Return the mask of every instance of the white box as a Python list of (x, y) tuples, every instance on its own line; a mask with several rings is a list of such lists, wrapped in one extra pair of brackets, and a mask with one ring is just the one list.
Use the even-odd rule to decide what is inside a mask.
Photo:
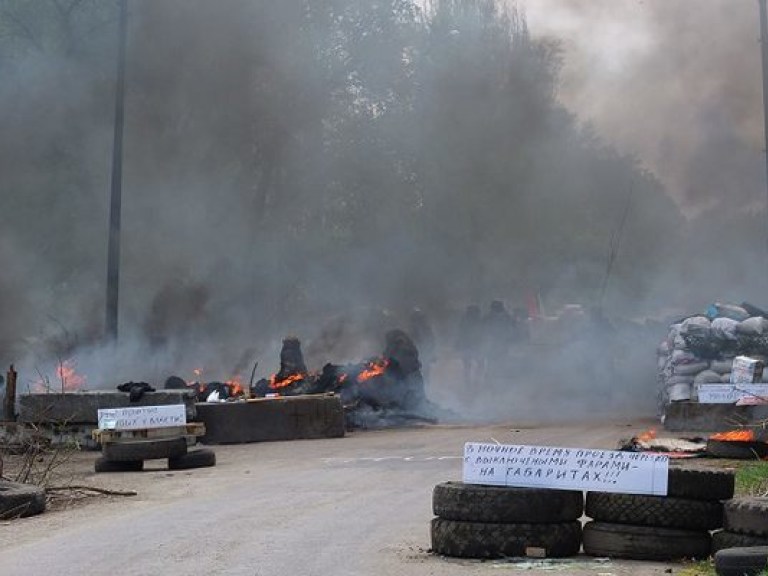
[(748, 384), (760, 382), (763, 372), (763, 362), (744, 356), (737, 356), (734, 360), (730, 378), (730, 382), (736, 384)]

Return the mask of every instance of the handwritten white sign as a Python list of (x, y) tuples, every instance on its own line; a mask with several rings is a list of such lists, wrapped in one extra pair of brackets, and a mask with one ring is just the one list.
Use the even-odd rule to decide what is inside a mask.
[(733, 404), (744, 398), (768, 397), (768, 384), (732, 384), (700, 384), (697, 389), (699, 403), (708, 404)]
[(183, 404), (177, 405), (148, 406), (108, 409), (98, 409), (98, 428), (104, 430), (130, 430), (182, 426), (186, 424), (186, 410)]
[(669, 458), (658, 454), (589, 449), (476, 443), (466, 443), (464, 449), (463, 482), (473, 484), (479, 484), (576, 490), (587, 490), (605, 492), (654, 495), (667, 495), (667, 490)]

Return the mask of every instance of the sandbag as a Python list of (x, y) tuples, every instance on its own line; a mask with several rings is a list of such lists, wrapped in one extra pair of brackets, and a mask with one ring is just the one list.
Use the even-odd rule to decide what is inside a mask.
[(670, 359), (670, 363), (674, 366), (685, 364), (697, 364), (701, 362), (701, 361), (696, 355), (689, 351), (683, 350), (675, 350), (671, 355)]
[(718, 373), (712, 370), (704, 370), (695, 376), (694, 380), (694, 384), (721, 383), (721, 374)]
[(683, 375), (673, 375), (666, 380), (667, 386), (672, 386), (676, 384), (693, 384), (694, 380), (694, 376), (690, 375), (685, 376)]
[(708, 308), (707, 315), (711, 318), (725, 318), (740, 321), (747, 319), (750, 315), (744, 307), (716, 302)]
[(711, 323), (709, 319), (703, 316), (694, 316), (683, 321), (680, 331), (680, 335), (684, 337), (689, 336), (708, 337), (711, 332)]
[(723, 375), (722, 373), (720, 382), (723, 383), (730, 383), (731, 375), (731, 373), (729, 372), (724, 374)]
[(768, 332), (768, 319), (761, 317), (752, 317), (740, 322), (737, 326), (737, 333), (750, 336), (758, 336)]
[(711, 337), (721, 340), (735, 341), (737, 338), (737, 330), (739, 322), (730, 318), (717, 318), (711, 322)]
[(733, 358), (726, 359), (718, 360), (713, 360), (710, 364), (710, 370), (714, 371), (721, 375), (726, 373), (730, 373), (732, 369), (733, 363)]
[(708, 369), (710, 363), (703, 361), (697, 363), (691, 364), (682, 364), (674, 366), (673, 371), (673, 375), (690, 376), (694, 376)]

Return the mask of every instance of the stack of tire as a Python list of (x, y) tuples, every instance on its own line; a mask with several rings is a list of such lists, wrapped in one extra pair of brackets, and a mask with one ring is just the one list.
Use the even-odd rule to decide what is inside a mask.
[(467, 558), (534, 557), (561, 558), (578, 554), (581, 543), (581, 524), (579, 520), (583, 513), (583, 495), (581, 491), (556, 490), (536, 488), (519, 488), (466, 484), (459, 482), (446, 482), (436, 485), (433, 492), (433, 511), (436, 516), (431, 522), (431, 543), (433, 552), (447, 556)]
[(723, 501), (732, 498), (734, 490), (734, 475), (727, 471), (688, 468), (671, 464), (669, 471), (667, 496), (657, 496), (588, 492), (586, 496), (585, 514), (593, 520), (584, 526), (583, 537), (584, 553), (593, 556), (642, 560), (667, 561), (689, 558), (707, 559), (710, 555), (712, 545), (710, 531), (723, 526)]
[(762, 497), (741, 497), (727, 501), (724, 506), (724, 530), (713, 533), (713, 551), (717, 552), (728, 548), (739, 547), (745, 547), (768, 546), (768, 498)]
[(131, 472), (143, 470), (145, 460), (167, 459), (169, 470), (178, 470), (214, 466), (216, 462), (215, 453), (209, 449), (199, 449), (188, 452), (188, 443), (186, 437), (182, 436), (175, 437), (119, 441), (102, 444), (102, 456), (95, 461), (95, 472)]

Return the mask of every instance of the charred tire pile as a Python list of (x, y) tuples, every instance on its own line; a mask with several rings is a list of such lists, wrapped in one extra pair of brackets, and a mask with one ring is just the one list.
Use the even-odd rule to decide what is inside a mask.
[(472, 485), (459, 482), (447, 482), (436, 485), (433, 494), (433, 511), (436, 516), (431, 523), (432, 550), (441, 555), (470, 558), (520, 557), (530, 555), (542, 555), (548, 557), (565, 557), (578, 554), (581, 543), (581, 525), (578, 520), (583, 512), (583, 494), (579, 491), (575, 491)]
[(717, 552), (728, 548), (743, 547), (768, 546), (768, 498), (762, 497), (742, 497), (727, 501), (724, 506), (724, 530), (713, 534), (713, 551)]
[(585, 514), (594, 520), (585, 525), (583, 535), (584, 552), (589, 555), (631, 559), (665, 561), (686, 558), (707, 558), (711, 550), (710, 530), (723, 526), (723, 505), (721, 501), (732, 497), (734, 488), (734, 475), (727, 472), (670, 466), (668, 480), (668, 496), (654, 496), (587, 492)]

